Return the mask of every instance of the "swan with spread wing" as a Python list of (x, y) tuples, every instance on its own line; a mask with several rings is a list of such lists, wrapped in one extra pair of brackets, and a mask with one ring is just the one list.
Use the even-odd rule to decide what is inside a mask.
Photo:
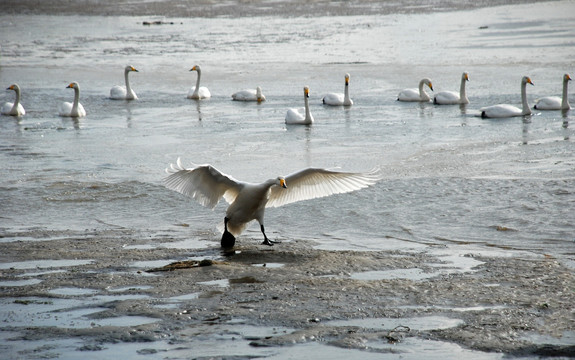
[(179, 157), (176, 164), (172, 164), (166, 171), (171, 174), (164, 180), (164, 185), (169, 189), (176, 191), (193, 198), (202, 205), (213, 209), (222, 197), (229, 203), (224, 220), (224, 232), (221, 239), (221, 247), (230, 248), (235, 245), (235, 237), (239, 235), (252, 220), (257, 220), (264, 238), (263, 245), (273, 245), (273, 241), (269, 240), (265, 233), (264, 224), (264, 212), (267, 207), (277, 207), (294, 202), (354, 191), (373, 185), (381, 178), (379, 168), (366, 173), (353, 173), (336, 171), (319, 168), (307, 168), (283, 177), (273, 178), (258, 184), (239, 181), (209, 165), (194, 165), (190, 168), (183, 167)]

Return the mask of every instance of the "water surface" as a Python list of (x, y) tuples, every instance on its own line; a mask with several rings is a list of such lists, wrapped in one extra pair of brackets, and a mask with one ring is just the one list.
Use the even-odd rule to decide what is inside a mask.
[[(531, 116), (500, 120), (485, 120), (476, 116), (480, 107), (502, 102), (520, 106), (520, 77), (530, 75), (536, 86), (527, 88), (530, 105), (540, 96), (560, 95), (562, 74), (573, 70), (575, 63), (575, 9), (572, 0), (447, 12), (424, 12), (416, 14), (286, 17), (277, 16), (204, 18), (131, 16), (0, 15), (4, 27), (0, 36), (0, 86), (19, 83), (27, 115), (21, 118), (0, 116), (0, 162), (4, 170), (0, 182), (0, 248), (5, 244), (70, 239), (71, 255), (74, 241), (97, 241), (102, 237), (113, 237), (129, 251), (181, 248), (186, 254), (218, 246), (225, 205), (220, 203), (213, 212), (162, 186), (165, 168), (181, 156), (184, 163), (209, 163), (239, 179), (255, 182), (290, 173), (304, 167), (338, 167), (352, 172), (381, 167), (384, 177), (376, 186), (363, 191), (270, 209), (266, 214), (267, 235), (280, 241), (308, 240), (321, 249), (337, 250), (427, 252), (440, 258), (454, 254), (447, 262), (462, 271), (473, 271), (454, 260), (470, 251), (495, 256), (525, 257), (549, 255), (574, 268), (575, 149), (572, 112), (537, 111)], [(405, 87), (415, 87), (422, 77), (431, 77), (435, 91), (458, 89), (462, 71), (471, 73), (467, 89), (471, 103), (464, 107), (396, 102), (396, 94)], [(44, 259), (19, 263), (0, 256), (0, 270), (36, 271), (60, 266), (78, 268), (94, 261)], [(286, 126), (283, 119), (288, 108), (302, 106), (304, 85), (311, 86), (310, 104), (316, 123), (308, 127)], [(88, 116), (77, 120), (57, 116), (58, 103), (72, 100), (71, 81), (79, 81)], [(129, 75), (139, 100), (129, 102), (108, 100), (110, 86), (123, 82), (122, 68), (130, 63), (141, 71)], [(320, 103), (323, 93), (343, 91), (344, 73), (351, 73), (352, 108), (328, 108)], [(202, 66), (202, 85), (210, 88), (213, 98), (199, 102), (185, 98), (195, 80), (194, 63)], [(231, 93), (260, 85), (269, 101), (259, 104), (232, 102)], [(139, 268), (166, 265), (166, 260), (140, 258), (122, 260)], [(239, 238), (239, 242), (262, 242), (258, 226), (252, 226)], [(7, 273), (1, 273), (4, 287), (19, 287)], [(13, 92), (0, 92), (0, 103), (13, 100)], [(83, 308), (69, 316), (85, 321)], [(164, 21), (163, 25), (143, 26), (149, 20)], [(273, 351), (257, 351), (262, 355), (276, 355)], [(441, 354), (446, 345), (439, 345), (436, 354)], [(213, 282), (214, 289), (228, 285)], [(425, 276), (415, 269), (418, 280)]]

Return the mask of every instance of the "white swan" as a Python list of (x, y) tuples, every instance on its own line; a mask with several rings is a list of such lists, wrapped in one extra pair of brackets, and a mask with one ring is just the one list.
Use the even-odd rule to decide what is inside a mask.
[(427, 102), (431, 100), (430, 96), (426, 93), (423, 87), (426, 85), (433, 91), (432, 81), (428, 78), (423, 78), (419, 83), (419, 89), (405, 89), (400, 92), (398, 96), (397, 100), (401, 101), (412, 102)]
[(208, 88), (206, 87), (200, 87), (201, 73), (201, 69), (199, 65), (195, 65), (190, 71), (196, 71), (197, 73), (197, 77), (196, 86), (192, 87), (189, 92), (187, 97), (190, 99), (201, 99), (210, 98), (211, 94)]
[(170, 168), (165, 170), (172, 174), (164, 179), (164, 184), (167, 188), (191, 197), (203, 205), (213, 209), (222, 197), (229, 203), (224, 220), (225, 229), (221, 239), (221, 247), (232, 247), (235, 243), (235, 236), (239, 236), (250, 221), (257, 220), (264, 238), (263, 244), (272, 246), (272, 242), (267, 238), (264, 228), (264, 213), (266, 207), (277, 207), (294, 202), (354, 191), (367, 187), (376, 183), (381, 178), (378, 168), (366, 173), (351, 173), (334, 171), (318, 168), (307, 168), (283, 177), (273, 178), (259, 184), (250, 183), (239, 181), (228, 175), (222, 173), (210, 165), (194, 165), (186, 170), (178, 157), (176, 164), (170, 164)]
[(110, 98), (116, 100), (133, 100), (137, 99), (137, 95), (130, 86), (129, 79), (129, 75), (128, 77), (129, 72), (139, 72), (137, 69), (130, 65), (129, 65), (124, 68), (125, 86), (126, 87), (118, 85), (113, 86), (110, 91)]
[(1, 108), (0, 113), (4, 115), (17, 116), (22, 116), (26, 114), (24, 107), (20, 103), (20, 87), (16, 84), (11, 84), (6, 90), (14, 90), (16, 95), (14, 103), (8, 102), (4, 103)]
[(437, 93), (434, 97), (434, 103), (440, 105), (468, 104), (469, 102), (466, 92), (465, 86), (467, 81), (469, 81), (469, 77), (468, 72), (463, 72), (461, 78), (460, 91), (459, 93), (451, 91), (444, 91)]
[(310, 112), (309, 105), (309, 87), (305, 85), (304, 90), (304, 100), (305, 108), (293, 108), (288, 110), (285, 119), (285, 124), (294, 124), (309, 125), (313, 123), (314, 119)]
[(564, 74), (563, 79), (563, 85), (562, 98), (552, 96), (550, 97), (544, 97), (536, 100), (535, 109), (542, 110), (570, 110), (570, 105), (568, 101), (568, 82), (572, 80), (569, 74)]
[(254, 101), (261, 102), (266, 100), (266, 97), (262, 94), (262, 90), (260, 86), (258, 86), (255, 90), (253, 89), (248, 89), (239, 91), (233, 94), (232, 95), (232, 99), (238, 101)]
[(531, 111), (528, 104), (526, 92), (526, 84), (528, 83), (534, 85), (530, 78), (526, 76), (522, 77), (521, 86), (522, 110), (516, 107), (508, 104), (502, 104), (485, 107), (480, 109), (481, 113), (481, 117), (486, 118), (505, 118), (519, 116), (530, 115)]
[(353, 105), (353, 101), (350, 99), (349, 90), (349, 86), (350, 76), (347, 72), (345, 75), (345, 83), (344, 94), (338, 93), (329, 93), (324, 96), (322, 100), (323, 104), (335, 106), (349, 106)]
[(83, 106), (79, 101), (80, 91), (79, 84), (76, 82), (71, 82), (66, 88), (74, 88), (74, 99), (73, 103), (65, 102), (61, 103), (59, 110), (59, 115), (66, 117), (82, 117), (86, 116), (86, 112)]

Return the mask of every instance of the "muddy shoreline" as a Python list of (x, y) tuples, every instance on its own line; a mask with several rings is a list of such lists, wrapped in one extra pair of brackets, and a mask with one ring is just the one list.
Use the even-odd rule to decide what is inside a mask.
[[(74, 299), (82, 296), (54, 294), (53, 289), (70, 288), (89, 289), (92, 295), (115, 295), (115, 289), (123, 288), (123, 294), (146, 296), (139, 298), (105, 301), (97, 306), (106, 310), (90, 315), (93, 319), (140, 316), (158, 319), (154, 323), (135, 326), (72, 328), (34, 326), (34, 320), (25, 328), (12, 328), (9, 318), (4, 320), (2, 330), (20, 332), (11, 341), (33, 341), (51, 339), (81, 339), (87, 349), (95, 351), (114, 343), (142, 343), (142, 350), (154, 342), (167, 339), (184, 347), (190, 330), (241, 320), (241, 326), (268, 326), (294, 329), (271, 336), (242, 338), (253, 347), (282, 348), (299, 344), (318, 342), (331, 346), (377, 353), (396, 353), (395, 345), (409, 339), (434, 340), (457, 344), (465, 349), (525, 356), (575, 356), (575, 346), (533, 341), (528, 339), (560, 338), (572, 330), (575, 278), (570, 270), (551, 257), (532, 254), (526, 257), (485, 256), (472, 250), (460, 256), (463, 262), (469, 260), (470, 268), (464, 270), (446, 258), (431, 255), (426, 252), (377, 251), (365, 252), (315, 250), (311, 243), (295, 240), (271, 247), (260, 246), (255, 239), (243, 237), (232, 253), (222, 254), (217, 246), (195, 251), (163, 248), (145, 249), (127, 249), (131, 244), (149, 244), (150, 240), (138, 238), (137, 234), (111, 232), (88, 238), (79, 236), (33, 242), (19, 241), (3, 244), (2, 262), (18, 263), (43, 259), (87, 260), (88, 264), (69, 267), (53, 267), (44, 274), (33, 276), (42, 282), (31, 286), (0, 287), (0, 296), (18, 307), (29, 309), (57, 299)], [(213, 264), (164, 272), (146, 273), (155, 266), (133, 267), (137, 262), (166, 263), (187, 260), (193, 258), (217, 259)], [(409, 326), (410, 319), (423, 319), (437, 316), (456, 323), (451, 326), (417, 330)], [(40, 269), (7, 268), (1, 271), (0, 279), (20, 279)], [(401, 275), (375, 279), (363, 279), (353, 274), (367, 274), (379, 271), (393, 271)], [(196, 293), (190, 300), (169, 301), (170, 306), (164, 307), (166, 300)], [(379, 328), (361, 324), (361, 319), (381, 321)], [(332, 321), (358, 319), (358, 325), (344, 323), (333, 326)], [(417, 268), (422, 272), (416, 277), (400, 273)], [(168, 243), (175, 239), (165, 238), (155, 244)], [(387, 324), (385, 319), (394, 319), (395, 326)]]
[(536, 0), (489, 0), (470, 2), (465, 2), (449, 0), (441, 1), (434, 1), (424, 4), (420, 1), (412, 0), (399, 2), (369, 0), (345, 2), (333, 1), (229, 1), (215, 5), (213, 1), (205, 0), (196, 1), (172, 0), (136, 2), (128, 0), (110, 1), (92, 1), (88, 0), (78, 1), (56, 0), (52, 1), (22, 0), (16, 2), (3, 0), (0, 4), (6, 14), (55, 15), (147, 16), (198, 17), (208, 18), (215, 17), (278, 16), (292, 17), (307, 16), (349, 16), (362, 15), (409, 14), (429, 12), (466, 10), (494, 6), (532, 3)]

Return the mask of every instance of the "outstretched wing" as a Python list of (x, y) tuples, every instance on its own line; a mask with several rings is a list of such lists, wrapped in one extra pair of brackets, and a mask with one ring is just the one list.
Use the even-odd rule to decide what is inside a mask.
[(308, 168), (289, 175), (285, 179), (287, 187), (286, 189), (276, 186), (272, 187), (270, 197), (267, 203), (266, 207), (277, 207), (294, 202), (354, 191), (364, 188), (374, 184), (382, 178), (378, 168), (366, 173), (355, 173), (341, 172), (318, 168)]
[(232, 177), (224, 174), (210, 165), (192, 165), (192, 168), (187, 169), (182, 166), (180, 158), (178, 158), (176, 164), (170, 164), (170, 168), (165, 171), (172, 174), (164, 179), (164, 185), (169, 189), (176, 191), (193, 198), (202, 205), (213, 209), (223, 196), (228, 203), (233, 203), (243, 185)]

